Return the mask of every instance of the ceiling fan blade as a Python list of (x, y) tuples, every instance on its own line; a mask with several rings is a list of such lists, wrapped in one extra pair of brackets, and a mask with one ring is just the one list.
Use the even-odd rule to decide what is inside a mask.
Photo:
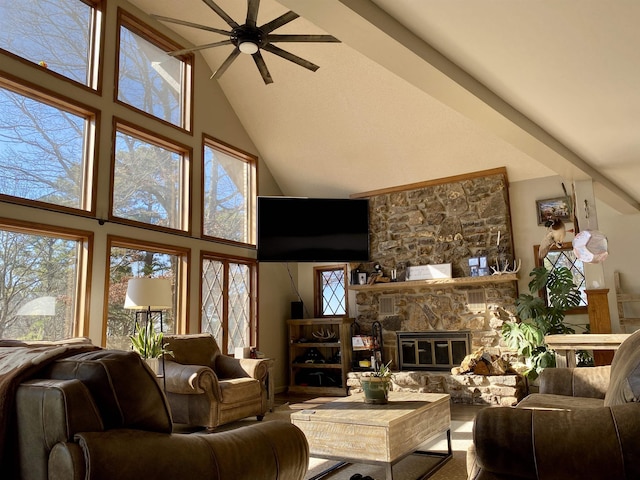
[(340, 40), (330, 35), (289, 34), (281, 35), (275, 34), (271, 34), (266, 36), (267, 42), (323, 42), (340, 43)]
[(231, 39), (226, 39), (228, 40), (224, 40), (217, 42), (211, 43), (193, 47), (180, 50), (169, 52), (167, 53), (171, 56), (179, 56), (188, 53), (219, 46), (228, 45), (232, 44)]
[(217, 33), (228, 36), (231, 36), (232, 32), (230, 32), (212, 27), (211, 27), (190, 22), (176, 19), (162, 16), (153, 14), (151, 14), (152, 17), (158, 20), (167, 22), (186, 26), (200, 29)]
[(257, 53), (253, 54), (253, 58), (256, 65), (262, 77), (265, 84), (273, 83), (273, 80), (271, 76), (264, 60), (259, 51)]
[(224, 73), (235, 59), (236, 59), (240, 52), (236, 47), (227, 58), (217, 70), (213, 74), (210, 78), (215, 79), (219, 79)]
[(269, 43), (262, 48), (267, 51), (274, 54), (310, 70), (314, 72), (319, 69), (319, 66), (314, 64), (313, 63), (295, 55), (291, 53), (281, 49)]
[(233, 20), (230, 16), (215, 3), (211, 0), (203, 0), (203, 2), (224, 20), (227, 24), (233, 28), (239, 27), (239, 24)]
[(255, 27), (260, 3), (260, 0), (248, 0), (247, 15), (246, 20), (246, 24)]
[(260, 27), (263, 33), (267, 34), (280, 27), (294, 20), (300, 16), (292, 11), (286, 13), (267, 23)]

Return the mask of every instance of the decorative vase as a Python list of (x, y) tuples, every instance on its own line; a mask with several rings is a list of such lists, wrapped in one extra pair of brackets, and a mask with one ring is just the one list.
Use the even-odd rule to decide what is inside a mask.
[(390, 387), (391, 380), (389, 378), (377, 377), (361, 377), (360, 381), (364, 393), (365, 403), (372, 404), (388, 404), (388, 394)]

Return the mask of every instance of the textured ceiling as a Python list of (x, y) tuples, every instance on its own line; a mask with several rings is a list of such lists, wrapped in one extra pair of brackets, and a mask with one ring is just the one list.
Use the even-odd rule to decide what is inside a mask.
[[(567, 180), (593, 178), (603, 199), (625, 212), (636, 211), (640, 197), (640, 134), (640, 95), (636, 92), (640, 77), (640, 1), (540, 0), (535, 2), (451, 0), (262, 0), (257, 25), (264, 24), (291, 8), (302, 16), (273, 33), (329, 33), (343, 41), (338, 44), (278, 44), (285, 49), (321, 66), (315, 74), (267, 52), (262, 53), (275, 83), (265, 86), (250, 56), (240, 55), (218, 82), (285, 195), (343, 197), (351, 194), (505, 166), (511, 182), (559, 174)], [(135, 0), (131, 2), (144, 11), (225, 29), (229, 26), (200, 0)], [(224, 39), (220, 35), (196, 29), (166, 24), (195, 46)], [(233, 47), (225, 46), (200, 51), (212, 71), (222, 63)], [(237, 23), (244, 23), (246, 1), (216, 0)]]

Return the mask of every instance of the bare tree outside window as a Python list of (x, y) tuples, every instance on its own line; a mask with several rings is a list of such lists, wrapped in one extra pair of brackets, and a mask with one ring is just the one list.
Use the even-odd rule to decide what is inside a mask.
[(207, 140), (204, 147), (203, 176), (203, 235), (243, 243), (252, 243), (252, 231), (253, 205), (255, 197), (255, 159), (247, 155), (232, 150), (211, 140)]
[(0, 290), (0, 338), (10, 338), (26, 340), (57, 340), (74, 336), (77, 313), (76, 293), (78, 289), (79, 275), (84, 257), (82, 253), (87, 239), (72, 238), (10, 230), (7, 225), (0, 232), (0, 270), (3, 274)]
[(97, 88), (97, 79), (93, 74), (97, 69), (97, 61), (100, 20), (100, 11), (85, 2), (78, 0), (22, 0), (18, 2), (3, 0), (0, 3), (0, 48), (26, 59), (44, 68), (57, 73), (86, 86)]

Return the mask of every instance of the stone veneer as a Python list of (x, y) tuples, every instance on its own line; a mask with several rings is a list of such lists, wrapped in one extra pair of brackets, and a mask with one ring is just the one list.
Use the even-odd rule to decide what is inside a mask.
[[(480, 405), (490, 405), (513, 406), (527, 395), (527, 386), (524, 379), (521, 375), (504, 375), (488, 376), (467, 374), (455, 375), (445, 372), (426, 372), (407, 371), (394, 373), (392, 383), (392, 391), (408, 391), (422, 393), (448, 393), (451, 397), (453, 403)], [(361, 372), (350, 372), (348, 376), (347, 383), (350, 395), (361, 392), (360, 378)]]
[[(495, 265), (497, 261), (514, 261), (506, 170), (498, 169), (426, 185), (404, 190), (370, 195), (371, 264), (350, 265), (371, 272), (375, 263), (379, 263), (385, 276), (395, 267), (399, 281), (403, 280), (406, 266), (451, 263), (453, 277), (470, 277), (468, 261), (470, 257), (486, 256), (490, 265)], [(394, 288), (391, 282), (388, 288), (356, 291), (357, 321), (363, 333), (370, 332), (372, 323), (380, 320), (383, 332), (385, 361), (397, 359), (395, 331), (458, 330), (472, 330), (473, 351), (481, 347), (493, 354), (502, 354), (500, 330), (503, 321), (515, 312), (515, 300), (518, 294), (516, 282), (495, 283), (469, 286), (441, 285), (436, 287)], [(485, 296), (484, 307), (473, 309), (468, 303), (467, 292), (479, 289)], [(379, 309), (381, 296), (392, 296), (394, 307), (393, 315), (381, 315)]]

